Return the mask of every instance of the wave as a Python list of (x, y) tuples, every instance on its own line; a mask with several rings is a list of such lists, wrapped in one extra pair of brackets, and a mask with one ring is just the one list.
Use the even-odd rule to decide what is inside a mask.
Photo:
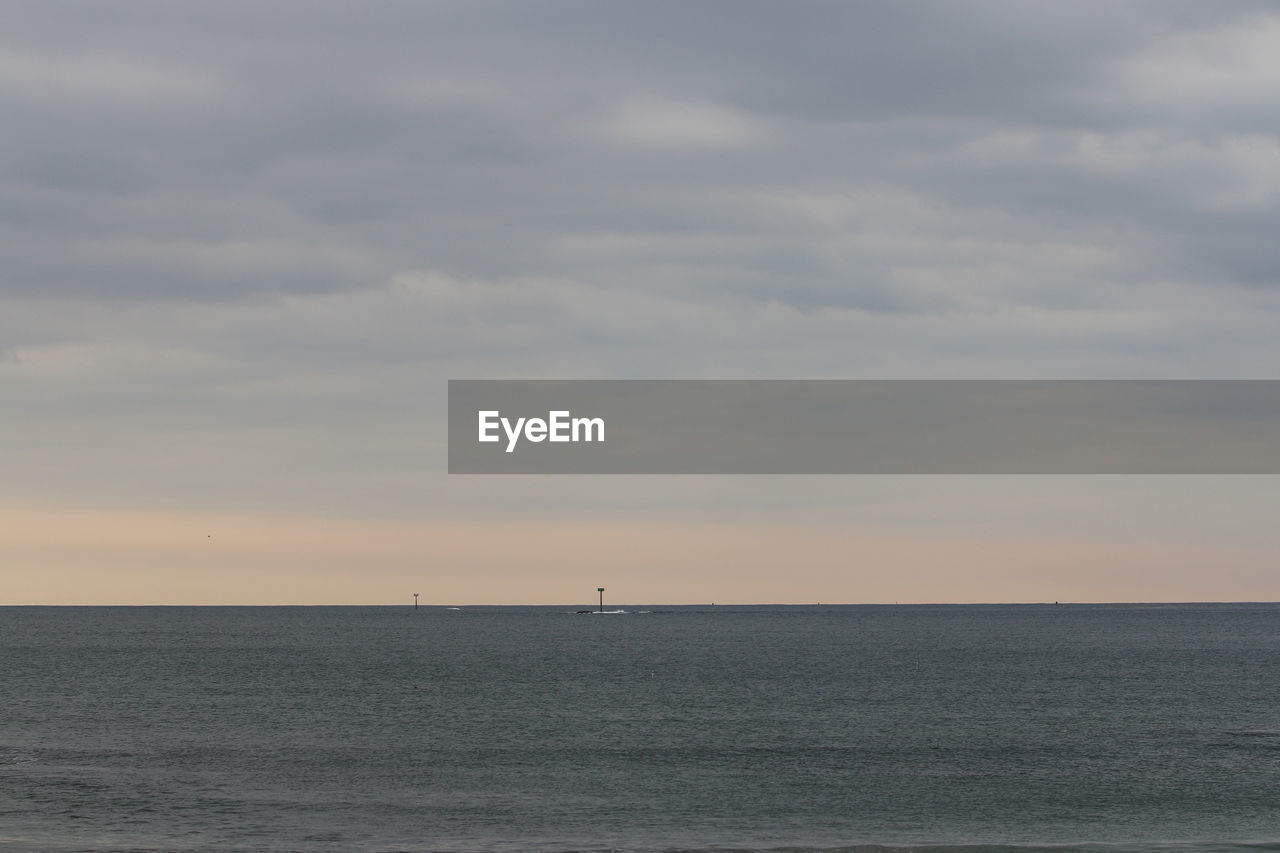
[[(520, 843), (439, 848), (428, 846), (360, 847), (380, 853), (523, 853), (1280, 853), (1280, 841), (1262, 841), (1240, 842), (1203, 840), (1187, 842), (1061, 843), (1012, 843), (990, 844), (977, 843), (863, 844), (828, 846), (746, 846), (738, 845), (695, 847), (649, 846), (567, 847)], [(115, 846), (88, 846), (80, 842), (22, 840), (12, 836), (0, 836), (0, 853), (44, 851), (51, 853), (160, 853), (164, 851), (219, 851), (244, 849), (218, 846), (197, 848), (155, 847), (133, 845)], [(255, 849), (268, 853), (296, 849), (292, 847), (277, 847), (268, 842)], [(314, 835), (310, 841), (329, 840)]]
[(530, 853), (1280, 853), (1280, 841), (1224, 841), (1201, 840), (1188, 842), (1050, 843), (976, 843), (860, 844), (825, 846), (786, 845), (782, 846), (754, 846), (734, 845), (699, 847), (646, 846), (582, 847), (540, 847), (526, 844), (477, 849), (468, 853), (513, 853), (516, 849)]
[[(535, 848), (522, 845), (520, 849), (537, 853), (1280, 853), (1280, 841), (1252, 841), (1244, 842), (1203, 840), (1190, 842), (1052, 843), (992, 843), (859, 844), (828, 846), (733, 846), (681, 847)], [(477, 850), (472, 853), (500, 853), (505, 847), (489, 851)]]
[(1261, 841), (1241, 842), (1204, 840), (1192, 842), (1057, 843), (1004, 843), (994, 844), (972, 843), (868, 844), (825, 846), (752, 846), (734, 845), (699, 847), (661, 846), (559, 847), (540, 847), (535, 844), (515, 844), (490, 847), (418, 850), (414, 848), (394, 853), (637, 853), (1280, 853), (1280, 841)]

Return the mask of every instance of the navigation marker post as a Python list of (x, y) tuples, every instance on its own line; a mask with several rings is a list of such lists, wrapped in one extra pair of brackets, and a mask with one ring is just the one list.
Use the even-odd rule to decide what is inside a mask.
[(597, 588), (600, 595), (600, 599), (599, 612), (603, 613), (603, 595), (604, 587)]

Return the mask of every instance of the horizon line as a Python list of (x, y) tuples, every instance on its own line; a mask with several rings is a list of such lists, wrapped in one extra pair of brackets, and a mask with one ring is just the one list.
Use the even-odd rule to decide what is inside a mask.
[[(834, 607), (985, 607), (1008, 606), (1034, 607), (1075, 606), (1159, 606), (1182, 605), (1278, 605), (1280, 601), (1272, 600), (1162, 600), (1136, 601), (988, 601), (954, 602), (733, 602), (718, 603), (714, 602), (612, 604), (614, 610), (626, 607), (640, 608), (695, 607), (786, 607), (805, 608)], [(284, 607), (295, 608), (343, 607), (356, 608), (396, 608), (415, 609), (415, 602), (405, 603), (230, 603), (208, 604), (172, 603), (56, 604), (40, 603), (0, 603), (0, 608), (254, 608)], [(417, 609), (430, 608), (583, 608), (582, 603), (518, 603), (417, 603)]]

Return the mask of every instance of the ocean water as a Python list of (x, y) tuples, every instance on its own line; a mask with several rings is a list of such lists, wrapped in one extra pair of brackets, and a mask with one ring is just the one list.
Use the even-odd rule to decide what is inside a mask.
[(1048, 606), (643, 607), (584, 617), (567, 607), (0, 608), (0, 850), (162, 851), (875, 850), (885, 847), (948, 850), (1280, 851), (1280, 605)]

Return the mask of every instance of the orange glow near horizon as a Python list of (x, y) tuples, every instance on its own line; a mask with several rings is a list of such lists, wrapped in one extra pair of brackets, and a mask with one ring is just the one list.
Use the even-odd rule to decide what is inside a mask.
[(0, 510), (0, 545), (6, 576), (0, 603), (42, 605), (400, 604), (421, 593), (421, 604), (593, 604), (600, 584), (613, 604), (962, 602), (1113, 601), (1268, 601), (1280, 599), (1280, 583), (1268, 569), (1274, 550), (1258, 547), (1120, 542), (914, 537), (832, 525), (635, 522), (424, 522), (281, 518), (205, 513)]

